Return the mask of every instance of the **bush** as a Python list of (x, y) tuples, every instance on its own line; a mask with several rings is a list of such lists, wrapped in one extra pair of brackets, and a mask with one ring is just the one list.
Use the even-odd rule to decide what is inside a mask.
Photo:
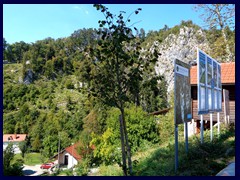
[(116, 165), (112, 166), (114, 165), (110, 166), (102, 165), (99, 167), (99, 172), (101, 175), (102, 176), (123, 176), (123, 173), (121, 167), (120, 167)]
[[(137, 107), (134, 105), (129, 105), (129, 107), (125, 109), (125, 117), (127, 129), (129, 143), (131, 148), (132, 153), (136, 152), (140, 147), (149, 146), (151, 144), (155, 144), (159, 142), (159, 132), (157, 127), (156, 122), (153, 116), (150, 116), (139, 107)], [(106, 124), (107, 128), (104, 133), (100, 136), (95, 134), (93, 134), (91, 143), (96, 147), (94, 151), (94, 156), (99, 158), (107, 165), (112, 164), (118, 162), (119, 165), (121, 161), (121, 152), (120, 131), (119, 118), (120, 112), (117, 108), (113, 108), (108, 111), (108, 115), (106, 119)]]
[(74, 89), (74, 85), (70, 79), (67, 79), (65, 83), (65, 87), (68, 89)]
[(172, 108), (167, 114), (163, 115), (161, 115), (157, 116), (158, 126), (159, 127), (160, 141), (161, 143), (168, 142), (169, 142), (174, 139), (174, 111)]
[(80, 163), (78, 164), (75, 171), (78, 176), (86, 176), (87, 175), (89, 171), (90, 161), (88, 158), (84, 158), (86, 159), (82, 159)]

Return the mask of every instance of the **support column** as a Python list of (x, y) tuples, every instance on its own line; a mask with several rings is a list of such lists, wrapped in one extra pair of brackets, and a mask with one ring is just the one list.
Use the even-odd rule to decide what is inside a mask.
[(203, 115), (200, 115), (201, 121), (201, 130), (200, 128), (201, 133), (200, 131), (201, 137), (201, 144), (203, 144), (204, 138), (203, 134), (204, 132), (203, 119)]

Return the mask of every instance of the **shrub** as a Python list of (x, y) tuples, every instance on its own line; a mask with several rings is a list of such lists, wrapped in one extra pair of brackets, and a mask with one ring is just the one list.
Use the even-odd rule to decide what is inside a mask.
[(67, 79), (65, 83), (65, 87), (68, 89), (74, 89), (74, 85), (70, 79)]
[(158, 126), (159, 127), (160, 141), (162, 143), (172, 141), (170, 140), (174, 139), (174, 111), (172, 108), (167, 114), (163, 115), (161, 115), (157, 116)]
[[(141, 146), (150, 146), (150, 144), (154, 144), (159, 142), (159, 133), (157, 127), (156, 122), (153, 116), (150, 116), (139, 107), (137, 107), (134, 105), (129, 105), (129, 107), (125, 109), (125, 115), (128, 137), (132, 153), (136, 152)], [(92, 144), (96, 147), (94, 151), (94, 156), (99, 158), (107, 165), (116, 162), (120, 163), (121, 159), (121, 149), (120, 134), (119, 117), (120, 113), (118, 109), (113, 108), (108, 111), (108, 115), (106, 119), (106, 124), (107, 128), (104, 133), (100, 136), (95, 134), (92, 135), (92, 140), (91, 144)]]

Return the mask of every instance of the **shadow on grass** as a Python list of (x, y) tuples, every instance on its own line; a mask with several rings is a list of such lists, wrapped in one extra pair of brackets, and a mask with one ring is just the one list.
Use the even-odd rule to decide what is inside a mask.
[(179, 156), (179, 166), (177, 171), (175, 174), (175, 147), (174, 142), (163, 147), (156, 149), (151, 155), (144, 159), (140, 160), (134, 164), (134, 175), (137, 176), (214, 176), (220, 171), (227, 166), (229, 160), (235, 157), (235, 132), (232, 128), (231, 130), (224, 131), (220, 136), (215, 138), (211, 143), (207, 137), (211, 135), (207, 131), (204, 135), (206, 138), (205, 143), (201, 144), (198, 137), (196, 136), (189, 138), (188, 154), (186, 153), (185, 148), (185, 142), (179, 142), (178, 152)]

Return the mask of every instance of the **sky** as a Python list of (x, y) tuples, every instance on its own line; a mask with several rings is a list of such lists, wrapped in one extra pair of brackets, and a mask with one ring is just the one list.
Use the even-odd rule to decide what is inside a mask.
[[(95, 9), (92, 4), (3, 4), (3, 36), (7, 42), (11, 44), (16, 42), (23, 41), (27, 43), (33, 43), (38, 40), (42, 40), (49, 37), (56, 39), (70, 36), (76, 30), (84, 28), (99, 28), (98, 21), (101, 20), (105, 20), (103, 14)], [(181, 23), (182, 20), (191, 20), (196, 24), (200, 26), (204, 25), (199, 13), (193, 10), (194, 5), (188, 4), (107, 4), (104, 6), (108, 7), (111, 13), (118, 15), (120, 11), (125, 11), (127, 17), (138, 8), (142, 8), (142, 11), (138, 15), (132, 14), (130, 18), (131, 23), (135, 23), (134, 26), (139, 29), (143, 28), (147, 34), (150, 30), (158, 30), (163, 28), (165, 24), (170, 28)]]

